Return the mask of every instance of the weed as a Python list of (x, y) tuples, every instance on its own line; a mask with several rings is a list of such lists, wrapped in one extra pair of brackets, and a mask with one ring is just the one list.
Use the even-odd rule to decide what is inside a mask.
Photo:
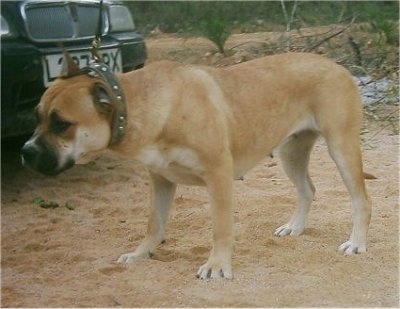
[(230, 26), (223, 21), (217, 17), (211, 17), (211, 18), (202, 22), (200, 28), (200, 33), (205, 37), (212, 41), (217, 47), (219, 52), (225, 56), (225, 51), (224, 47), (226, 41), (230, 35), (231, 31)]
[[(60, 204), (56, 202), (52, 201), (47, 201), (41, 197), (35, 197), (32, 201), (33, 204), (38, 205), (42, 208), (49, 209), (54, 209), (60, 207)], [(70, 202), (66, 202), (63, 206), (70, 210), (74, 210), (75, 209), (75, 205), (74, 204)]]

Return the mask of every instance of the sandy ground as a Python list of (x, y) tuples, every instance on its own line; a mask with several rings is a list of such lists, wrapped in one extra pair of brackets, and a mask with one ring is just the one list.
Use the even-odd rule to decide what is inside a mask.
[[(369, 236), (369, 249), (367, 254), (343, 257), (336, 251), (337, 247), (348, 238), (351, 228), (351, 207), (348, 194), (322, 140), (318, 142), (312, 155), (310, 172), (317, 190), (317, 194), (304, 235), (297, 237), (274, 238), (273, 230), (288, 220), (296, 205), (296, 196), (294, 188), (283, 172), (281, 164), (277, 158), (267, 158), (246, 175), (244, 181), (235, 181), (235, 247), (233, 265), (235, 278), (231, 280), (199, 280), (195, 278), (196, 271), (207, 259), (211, 242), (211, 227), (208, 198), (204, 188), (182, 186), (178, 188), (168, 226), (166, 243), (161, 245), (154, 258), (127, 265), (116, 264), (119, 255), (132, 250), (139, 244), (145, 233), (149, 198), (149, 182), (146, 170), (138, 164), (108, 153), (87, 166), (77, 166), (55, 178), (47, 178), (23, 169), (20, 165), (16, 143), (5, 143), (2, 148), (1, 245), (1, 307), (299, 307), (395, 307), (399, 305), (399, 247), (398, 136), (374, 124), (368, 124), (363, 137), (365, 170), (379, 178), (366, 183), (373, 203), (373, 213)], [(148, 42), (151, 60), (162, 56), (160, 45), (153, 39)], [(38, 198), (59, 204), (58, 208), (46, 209), (38, 205)], [(171, 40), (170, 49), (178, 45)]]

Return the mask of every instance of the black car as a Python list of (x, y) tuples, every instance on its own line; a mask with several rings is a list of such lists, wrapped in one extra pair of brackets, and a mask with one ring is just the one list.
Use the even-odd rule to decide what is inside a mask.
[(65, 48), (80, 66), (86, 66), (91, 60), (90, 46), (98, 30), (99, 13), (102, 12), (101, 45), (99, 52), (100, 57), (116, 72), (125, 72), (143, 67), (147, 57), (144, 39), (135, 29), (135, 25), (129, 10), (121, 1), (104, 0), (101, 10), (99, 1), (89, 0), (68, 1), (46, 0), (28, 0), (24, 1), (1, 1), (1, 133), (2, 138), (32, 133), (35, 126), (35, 119), (33, 110), (45, 90), (60, 73), (63, 60), (61, 46)]

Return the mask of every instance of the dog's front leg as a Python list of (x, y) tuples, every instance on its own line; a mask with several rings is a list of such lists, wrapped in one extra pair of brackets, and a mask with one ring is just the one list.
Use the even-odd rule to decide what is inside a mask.
[(215, 168), (207, 181), (206, 181), (211, 201), (211, 212), (213, 232), (213, 247), (207, 263), (200, 267), (196, 276), (201, 279), (212, 278), (218, 278), (223, 277), (229, 279), (233, 278), (232, 268), (231, 264), (233, 240), (233, 217), (231, 208), (232, 206), (232, 195), (233, 179), (232, 164), (225, 161), (221, 166)]
[(151, 173), (152, 185), (152, 200), (149, 219), (148, 222), (147, 234), (144, 240), (135, 251), (121, 255), (118, 260), (118, 263), (129, 263), (141, 258), (151, 257), (158, 245), (163, 241), (164, 241), (165, 225), (174, 196), (176, 188), (176, 184), (170, 182), (161, 176)]

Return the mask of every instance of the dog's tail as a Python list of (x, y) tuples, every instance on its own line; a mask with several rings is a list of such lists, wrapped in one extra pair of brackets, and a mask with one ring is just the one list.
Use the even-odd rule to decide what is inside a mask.
[(368, 173), (364, 172), (363, 175), (364, 173), (364, 178), (368, 180), (378, 179), (375, 175)]

